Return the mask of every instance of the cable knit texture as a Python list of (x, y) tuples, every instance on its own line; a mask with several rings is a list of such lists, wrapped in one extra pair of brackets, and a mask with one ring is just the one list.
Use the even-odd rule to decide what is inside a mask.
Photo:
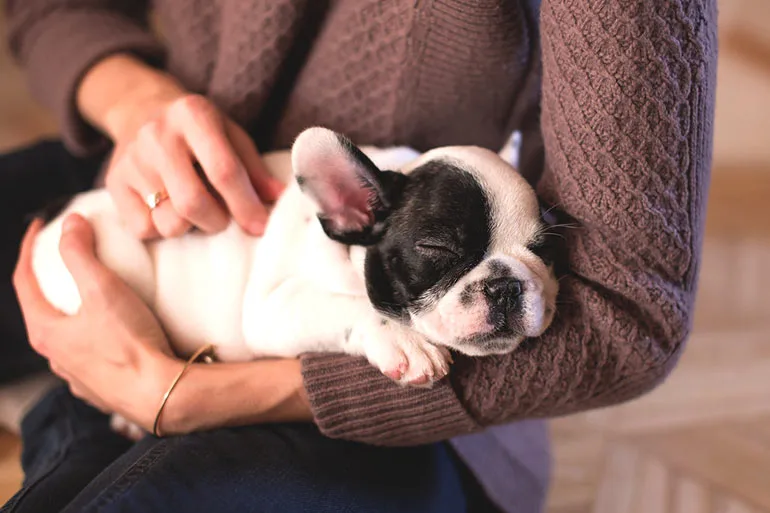
[(512, 128), (524, 130), (526, 154), (522, 171), (536, 186), (541, 197), (577, 225), (565, 231), (568, 264), (555, 323), (542, 338), (527, 341), (511, 355), (482, 358), (458, 357), (448, 379), (428, 390), (399, 388), (361, 359), (337, 355), (304, 355), (304, 376), (318, 425), (326, 434), (375, 444), (404, 445), (443, 439), (516, 419), (559, 415), (609, 405), (638, 396), (662, 382), (677, 360), (691, 325), (712, 144), (716, 56), (715, 0), (546, 0), (542, 1), (460, 0), (155, 0), (165, 44), (163, 50), (149, 30), (139, 2), (124, 0), (8, 0), (11, 48), (29, 74), (34, 94), (56, 113), (71, 151), (90, 153), (101, 141), (74, 110), (74, 91), (87, 66), (108, 53), (125, 50), (153, 60), (165, 56), (165, 65), (189, 90), (205, 94), (251, 131), (262, 150), (288, 146), (300, 130), (318, 123), (346, 133), (361, 144), (407, 144), (422, 150), (446, 144), (475, 144), (498, 150)]

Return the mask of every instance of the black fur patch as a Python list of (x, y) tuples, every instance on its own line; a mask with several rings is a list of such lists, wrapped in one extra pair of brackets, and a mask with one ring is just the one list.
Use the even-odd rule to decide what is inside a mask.
[(512, 298), (498, 303), (488, 300), (488, 307), (487, 322), (496, 329), (493, 333), (500, 334), (506, 333), (513, 334), (521, 333), (519, 323), (523, 313), (522, 302), (517, 298)]
[(367, 251), (366, 274), (369, 295), (373, 304), (383, 313), (400, 317), (410, 307), (415, 308), (419, 298), (429, 291), (441, 296), (483, 259), (491, 241), (491, 215), (489, 201), (482, 187), (471, 174), (444, 160), (432, 160), (412, 171), (406, 179), (402, 192), (395, 200), (381, 239)]
[(471, 284), (467, 284), (463, 289), (460, 295), (459, 299), (462, 306), (468, 307), (472, 305), (474, 292), (473, 288)]

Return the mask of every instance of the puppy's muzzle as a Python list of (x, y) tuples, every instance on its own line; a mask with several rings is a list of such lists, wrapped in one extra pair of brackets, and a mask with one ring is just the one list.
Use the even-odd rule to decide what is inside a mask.
[(523, 284), (518, 280), (512, 277), (498, 277), (485, 280), (483, 287), (483, 291), (489, 305), (490, 324), (494, 326), (496, 330), (508, 330), (514, 327), (517, 323), (516, 321), (521, 311), (521, 296), (523, 292)]

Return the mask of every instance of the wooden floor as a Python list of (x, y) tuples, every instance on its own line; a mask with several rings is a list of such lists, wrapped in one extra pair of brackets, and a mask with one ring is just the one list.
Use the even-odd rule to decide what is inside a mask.
[(765, 199), (770, 191), (770, 166), (761, 170), (724, 169), (714, 175), (694, 333), (680, 364), (665, 384), (643, 398), (618, 407), (590, 412), (551, 422), (551, 430), (555, 448), (555, 474), (549, 505), (551, 513), (616, 512), (663, 513), (770, 512), (770, 265), (770, 203)]
[[(548, 506), (549, 513), (770, 513), (770, 145), (770, 57), (770, 37), (765, 29), (770, 23), (770, 3), (765, 0), (727, 0), (722, 3), (721, 50), (714, 166), (694, 333), (679, 366), (663, 386), (643, 398), (618, 407), (555, 420), (551, 424), (555, 463), (554, 480)], [(45, 113), (27, 98), (20, 75), (12, 68), (6, 55), (0, 52), (0, 152), (41, 134), (54, 133), (55, 127)], [(0, 504), (18, 488), (20, 480), (18, 443), (12, 436), (0, 433)]]

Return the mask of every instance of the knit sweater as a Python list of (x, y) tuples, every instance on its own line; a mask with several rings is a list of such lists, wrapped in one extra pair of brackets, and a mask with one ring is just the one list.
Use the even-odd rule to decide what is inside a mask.
[(234, 119), (248, 128), (262, 151), (287, 147), (304, 127), (321, 124), (344, 133), (360, 144), (408, 145), (420, 150), (451, 144), (476, 145), (498, 150), (514, 128), (525, 134), (521, 169), (543, 200), (576, 226), (565, 230), (567, 267), (561, 279), (557, 318), (545, 335), (525, 342), (511, 354), (474, 358), (457, 356), (448, 378), (428, 390), (396, 386), (362, 358), (335, 354), (303, 355), (303, 375), (317, 424), (326, 435), (375, 444), (408, 445), (441, 440), (522, 419), (553, 417), (630, 400), (654, 388), (668, 375), (682, 351), (691, 326), (711, 161), (717, 45), (715, 0), (542, 0), (376, 0), (154, 0), (163, 43), (148, 29), (145, 4), (137, 0), (7, 0), (11, 49), (27, 72), (32, 92), (57, 115), (66, 144), (74, 153), (87, 154), (100, 146), (101, 136), (85, 123), (73, 106), (76, 87), (88, 66), (111, 52), (131, 52), (169, 70), (188, 90), (206, 95)]

